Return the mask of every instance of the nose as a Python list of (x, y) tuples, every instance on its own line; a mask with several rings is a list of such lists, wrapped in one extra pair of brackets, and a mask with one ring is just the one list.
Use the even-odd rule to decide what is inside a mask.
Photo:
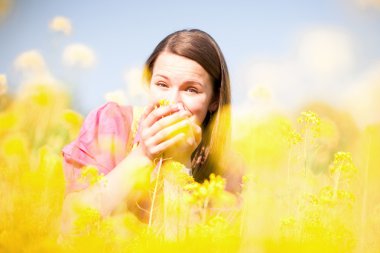
[(168, 100), (173, 102), (176, 103), (182, 103), (182, 99), (180, 93), (178, 89), (172, 89), (170, 93), (168, 98), (167, 98)]

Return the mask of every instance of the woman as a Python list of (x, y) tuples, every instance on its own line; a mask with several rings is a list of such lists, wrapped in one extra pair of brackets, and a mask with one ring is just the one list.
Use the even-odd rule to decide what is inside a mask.
[[(99, 210), (104, 217), (116, 210), (121, 203), (126, 202), (130, 197), (139, 175), (152, 172), (161, 156), (164, 160), (171, 159), (184, 164), (196, 181), (201, 182), (206, 179), (213, 173), (225, 175), (221, 165), (229, 139), (230, 131), (230, 84), (228, 70), (222, 52), (211, 36), (202, 31), (194, 29), (177, 31), (169, 35), (160, 42), (146, 62), (145, 78), (149, 85), (151, 101), (141, 116), (137, 116), (134, 108), (120, 106), (114, 103), (108, 103), (89, 114), (84, 123), (78, 138), (63, 149), (65, 175), (67, 180), (67, 193), (64, 205), (64, 218), (69, 225), (73, 216), (72, 205), (78, 201)], [(86, 165), (93, 165), (104, 175), (106, 183), (101, 186), (97, 184), (89, 186), (80, 182), (81, 168)], [(236, 180), (227, 180), (227, 188), (231, 190), (238, 187)], [(158, 101), (165, 99), (173, 103), (167, 106), (160, 106)]]

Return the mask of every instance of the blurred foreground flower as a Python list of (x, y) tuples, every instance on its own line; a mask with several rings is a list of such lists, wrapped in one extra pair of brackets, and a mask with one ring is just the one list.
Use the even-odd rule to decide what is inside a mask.
[(354, 1), (360, 8), (365, 9), (369, 9), (373, 8), (377, 10), (380, 10), (380, 1), (378, 0), (354, 0)]
[(122, 90), (114, 90), (116, 91), (109, 92), (105, 94), (105, 97), (106, 101), (111, 102), (115, 102), (120, 105), (126, 105), (127, 103), (127, 97), (124, 91)]
[(11, 9), (13, 2), (12, 0), (0, 0), (0, 22), (2, 21), (1, 19), (6, 16), (9, 12), (10, 8)]
[(87, 46), (86, 45), (77, 43), (78, 44), (71, 44), (69, 45), (65, 48), (62, 56), (63, 62), (66, 65), (74, 67), (86, 68), (90, 68), (94, 66), (96, 62), (96, 58), (95, 54), (92, 49)]
[(128, 69), (125, 71), (124, 76), (124, 80), (126, 84), (126, 94), (129, 103), (133, 103), (133, 104), (142, 106), (146, 104), (147, 100), (148, 100), (146, 94), (147, 96), (146, 88), (147, 86), (143, 79), (143, 71), (141, 68), (133, 67), (135, 68)]
[(61, 32), (66, 35), (70, 35), (72, 31), (72, 26), (70, 21), (68, 18), (61, 16), (57, 16), (52, 19), (49, 24), (49, 28), (53, 31), (57, 32)]
[(17, 71), (28, 71), (36, 73), (40, 73), (46, 70), (46, 66), (45, 61), (41, 54), (36, 50), (32, 50), (24, 52), (17, 56), (16, 60), (14, 61), (14, 65)]
[(7, 79), (5, 75), (4, 74), (0, 74), (0, 96), (5, 94), (6, 92), (7, 94), (7, 87), (8, 89), (7, 83)]

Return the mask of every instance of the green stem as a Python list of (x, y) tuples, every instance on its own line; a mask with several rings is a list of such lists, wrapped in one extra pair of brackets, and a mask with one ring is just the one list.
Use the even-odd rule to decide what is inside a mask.
[(363, 190), (362, 205), (361, 214), (360, 231), (361, 229), (360, 236), (359, 247), (360, 247), (358, 252), (362, 252), (366, 249), (364, 249), (365, 244), (366, 232), (365, 228), (366, 226), (367, 207), (368, 189), (368, 182), (369, 168), (370, 160), (371, 154), (370, 156), (372, 142), (370, 137), (369, 140), (367, 155), (365, 163), (364, 179), (363, 186)]
[(157, 175), (155, 185), (154, 191), (153, 193), (151, 206), (150, 210), (149, 219), (148, 228), (151, 228), (153, 217), (153, 212), (156, 198), (158, 189), (159, 180), (161, 167), (162, 165), (163, 158), (161, 157), (157, 165), (158, 166), (157, 171)]

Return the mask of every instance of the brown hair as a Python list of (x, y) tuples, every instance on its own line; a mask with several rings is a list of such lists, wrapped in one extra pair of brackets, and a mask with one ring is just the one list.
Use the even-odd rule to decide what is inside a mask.
[(219, 47), (213, 38), (205, 32), (197, 29), (183, 30), (174, 32), (163, 39), (156, 47), (145, 63), (144, 77), (149, 84), (156, 58), (163, 52), (169, 52), (195, 61), (203, 67), (209, 74), (213, 82), (213, 93), (218, 102), (218, 108), (212, 112), (208, 112), (202, 126), (203, 131), (202, 136), (202, 141), (192, 155), (192, 168), (194, 179), (199, 182), (203, 182), (212, 173), (223, 174), (222, 162), (223, 154), (229, 144), (230, 138), (230, 120), (231, 116), (230, 108), (231, 100), (230, 81), (227, 66), (223, 55)]

